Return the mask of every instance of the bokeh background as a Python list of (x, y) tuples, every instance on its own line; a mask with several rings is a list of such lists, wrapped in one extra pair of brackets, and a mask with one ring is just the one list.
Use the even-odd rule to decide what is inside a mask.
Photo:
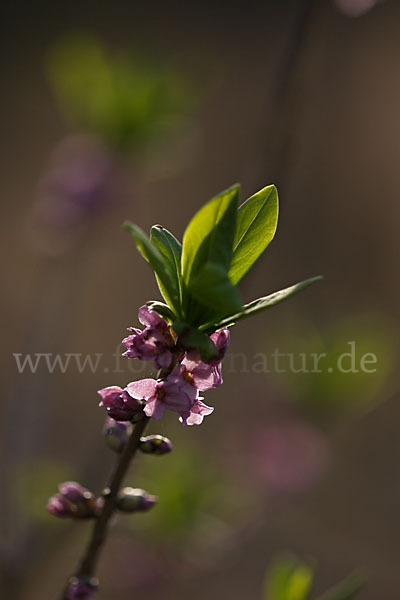
[[(159, 495), (159, 506), (150, 514), (118, 519), (100, 562), (101, 600), (143, 596), (159, 599), (261, 598), (267, 565), (285, 550), (317, 565), (315, 589), (321, 591), (359, 567), (367, 577), (363, 600), (399, 596), (399, 383), (397, 378), (399, 314), (400, 73), (399, 2), (268, 1), (236, 5), (229, 3), (6, 3), (1, 20), (0, 172), (2, 196), (2, 305), (4, 348), (2, 357), (1, 560), (1, 599), (54, 599), (73, 570), (91, 525), (57, 520), (43, 508), (60, 480), (77, 479), (99, 494), (115, 459), (101, 435), (104, 418), (95, 390), (136, 378), (134, 365), (116, 357), (126, 326), (137, 325), (137, 306), (159, 297), (151, 272), (120, 225), (127, 217), (145, 229), (159, 222), (181, 237), (189, 218), (207, 199), (239, 180), (243, 199), (271, 182), (280, 192), (281, 212), (277, 237), (241, 287), (246, 301), (316, 274), (324, 273), (324, 281), (283, 305), (235, 327), (223, 386), (206, 397), (217, 408), (201, 427), (182, 428), (173, 414), (150, 430), (170, 436), (176, 448), (169, 457), (140, 457), (126, 482)], [(377, 355), (376, 373), (263, 373), (254, 366), (256, 354), (327, 352), (330, 361), (349, 349), (348, 341), (355, 341), (357, 358), (367, 352)], [(41, 364), (36, 372), (19, 372), (13, 353), (77, 353), (102, 356), (95, 373), (71, 363), (64, 373)]]

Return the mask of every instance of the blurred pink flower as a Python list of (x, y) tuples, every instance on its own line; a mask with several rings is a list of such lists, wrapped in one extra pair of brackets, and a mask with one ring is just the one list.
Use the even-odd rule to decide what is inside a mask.
[(352, 17), (357, 17), (362, 15), (366, 13), (370, 10), (377, 4), (384, 0), (334, 0), (334, 3), (339, 10), (346, 15)]
[(93, 136), (81, 134), (66, 138), (56, 147), (51, 156), (46, 170), (39, 183), (38, 191), (37, 212), (43, 221), (50, 226), (60, 229), (68, 229), (77, 225), (112, 201), (115, 184), (116, 166), (111, 153), (102, 143)]
[(315, 482), (322, 474), (327, 466), (329, 454), (327, 443), (324, 437), (317, 429), (305, 422), (298, 420), (288, 420), (272, 424), (253, 434), (251, 447), (252, 463), (253, 471), (258, 478), (266, 483), (273, 490), (279, 492), (294, 492), (303, 491)]

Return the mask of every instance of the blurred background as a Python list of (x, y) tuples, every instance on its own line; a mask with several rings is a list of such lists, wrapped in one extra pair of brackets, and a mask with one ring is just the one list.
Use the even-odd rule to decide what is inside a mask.
[[(355, 0), (267, 1), (245, 5), (194, 3), (8, 3), (2, 8), (1, 31), (0, 172), (2, 191), (2, 311), (6, 340), (3, 351), (1, 540), (1, 598), (17, 600), (56, 599), (65, 580), (73, 572), (91, 524), (59, 521), (44, 510), (59, 481), (76, 479), (99, 494), (115, 459), (101, 437), (104, 415), (95, 390), (151, 374), (118, 355), (127, 326), (137, 326), (137, 307), (159, 295), (152, 274), (121, 225), (127, 217), (145, 229), (159, 222), (180, 237), (191, 216), (209, 198), (237, 181), (241, 183), (243, 200), (266, 184), (277, 184), (282, 208), (276, 239), (240, 288), (245, 302), (322, 272), (325, 280), (287, 303), (235, 327), (224, 370), (225, 386), (208, 394), (206, 401), (217, 408), (201, 427), (182, 428), (173, 413), (150, 429), (173, 439), (175, 451), (167, 457), (140, 456), (126, 483), (159, 495), (159, 504), (150, 514), (117, 519), (100, 563), (101, 599), (120, 600), (145, 594), (153, 599), (262, 598), (265, 573), (274, 557), (288, 550), (318, 565), (315, 584), (317, 594), (356, 568), (362, 568), (368, 580), (361, 599), (396, 598), (400, 593), (398, 574), (400, 481), (398, 476), (400, 407), (398, 376), (399, 285), (398, 280), (400, 167), (400, 2)], [(302, 373), (300, 354), (327, 353), (327, 365), (352, 348), (354, 342), (357, 365), (366, 352), (377, 356), (374, 371)], [(96, 364), (58, 366), (19, 369), (15, 355), (89, 355)], [(293, 357), (295, 370), (262, 363), (276, 351)]]

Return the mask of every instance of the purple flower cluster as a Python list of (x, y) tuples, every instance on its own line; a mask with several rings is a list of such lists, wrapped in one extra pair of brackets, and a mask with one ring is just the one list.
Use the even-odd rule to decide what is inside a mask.
[(85, 135), (75, 135), (65, 139), (56, 148), (50, 160), (46, 171), (39, 184), (39, 198), (36, 208), (39, 215), (50, 226), (60, 229), (66, 229), (74, 227), (112, 202), (114, 194), (116, 169), (113, 157), (108, 149), (97, 139), (93, 136)]
[(216, 346), (218, 354), (208, 363), (202, 361), (199, 352), (195, 350), (188, 351), (177, 364), (173, 366), (175, 341), (173, 332), (165, 319), (146, 306), (139, 308), (139, 321), (145, 326), (144, 330), (130, 328), (131, 334), (122, 342), (127, 349), (123, 356), (145, 360), (153, 360), (157, 368), (166, 370), (171, 369), (166, 376), (158, 380), (149, 378), (129, 383), (124, 390), (117, 386), (111, 386), (98, 391), (102, 399), (100, 405), (107, 409), (108, 416), (120, 421), (131, 421), (142, 409), (147, 416), (159, 420), (167, 409), (177, 412), (183, 425), (201, 424), (205, 415), (211, 414), (214, 409), (204, 404), (199, 393), (212, 389), (222, 384), (221, 363), (229, 344), (229, 329), (223, 329), (214, 333), (210, 337)]
[(127, 349), (123, 356), (130, 358), (137, 358), (143, 360), (149, 360), (154, 361), (156, 369), (165, 369), (169, 368), (172, 362), (172, 349), (174, 345), (174, 338), (171, 329), (166, 321), (157, 313), (144, 305), (139, 310), (138, 316), (140, 323), (145, 326), (143, 330), (131, 327), (127, 329), (131, 334), (122, 340), (122, 343)]

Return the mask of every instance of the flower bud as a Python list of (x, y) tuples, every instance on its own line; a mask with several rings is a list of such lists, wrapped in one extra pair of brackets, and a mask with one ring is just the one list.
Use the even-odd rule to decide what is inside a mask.
[(97, 509), (94, 496), (91, 492), (76, 482), (64, 482), (59, 485), (59, 493), (51, 497), (47, 505), (47, 510), (53, 515), (61, 517), (90, 518), (96, 516)]
[(73, 505), (73, 516), (80, 518), (89, 518), (94, 516), (96, 511), (95, 498), (91, 492), (76, 482), (64, 482), (59, 485), (59, 491), (62, 496)]
[(66, 596), (68, 600), (88, 600), (97, 591), (98, 587), (98, 581), (96, 578), (84, 577), (72, 577), (69, 581), (68, 589)]
[(106, 408), (108, 416), (118, 421), (128, 421), (136, 422), (140, 420), (144, 417), (143, 408), (143, 402), (130, 396), (128, 392), (118, 386), (110, 386), (97, 391), (101, 398), (99, 406), (103, 406)]
[(152, 495), (141, 489), (136, 489), (129, 487), (124, 487), (119, 493), (117, 499), (117, 509), (123, 512), (140, 512), (149, 510), (153, 505), (157, 503), (158, 499), (157, 497)]
[(84, 498), (86, 493), (90, 493), (89, 491), (77, 482), (68, 481), (63, 483), (59, 484), (59, 492), (65, 499), (70, 501), (71, 503), (75, 503), (79, 502)]
[(74, 513), (74, 509), (70, 502), (69, 502), (60, 494), (56, 494), (50, 498), (46, 507), (49, 513), (53, 514), (54, 516), (61, 517), (71, 517)]
[(140, 439), (140, 443), (139, 447), (142, 452), (147, 454), (151, 454), (158, 455), (166, 454), (172, 451), (173, 447), (171, 441), (167, 438), (160, 435), (149, 435)]
[(121, 453), (126, 444), (130, 435), (132, 431), (132, 425), (128, 422), (117, 421), (107, 416), (105, 423), (103, 431), (107, 445), (113, 450), (118, 453)]

